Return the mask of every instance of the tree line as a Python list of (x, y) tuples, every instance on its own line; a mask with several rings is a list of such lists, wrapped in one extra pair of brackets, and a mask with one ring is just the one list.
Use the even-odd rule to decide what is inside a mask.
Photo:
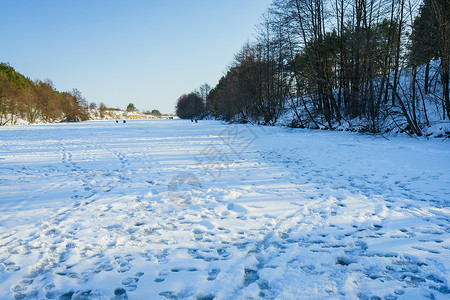
[[(90, 119), (91, 117), (103, 119), (112, 116), (111, 111), (121, 110), (118, 108), (110, 108), (101, 102), (98, 105), (94, 102), (89, 103), (76, 88), (69, 92), (60, 92), (56, 90), (52, 81), (48, 79), (43, 81), (39, 80), (34, 81), (17, 72), (13, 67), (6, 63), (0, 63), (0, 126), (8, 124), (15, 124), (20, 119), (24, 120), (31, 124), (40, 121), (51, 123), (64, 121), (69, 122), (84, 121)], [(143, 114), (158, 116), (162, 115), (159, 110), (155, 109), (151, 111), (144, 111)], [(125, 111), (132, 112), (138, 111), (133, 103), (129, 103)]]
[(206, 82), (200, 86), (200, 88), (188, 94), (184, 94), (179, 97), (177, 101), (176, 110), (176, 115), (183, 119), (205, 118), (209, 114), (206, 106), (207, 102), (207, 98), (212, 88)]
[(362, 131), (377, 133), (386, 131), (395, 126), (411, 134), (422, 135), (424, 126), (430, 125), (429, 116), (431, 112), (439, 114), (441, 119), (450, 119), (449, 81), (450, 25), (450, 1), (429, 0), (274, 0), (257, 27), (257, 39), (244, 45), (225, 74), (207, 95), (204, 110), (210, 115), (222, 120), (274, 125), (288, 111), (292, 113), (290, 125), (296, 127), (328, 128), (357, 127)]
[(34, 124), (38, 119), (46, 122), (65, 121), (82, 121), (89, 119), (88, 110), (88, 104), (79, 90), (74, 89), (70, 92), (60, 92), (56, 90), (53, 84), (50, 80), (38, 80), (34, 81), (15, 71), (13, 67), (6, 63), (0, 63), (0, 126), (8, 123), (15, 124), (16, 119), (20, 118)]

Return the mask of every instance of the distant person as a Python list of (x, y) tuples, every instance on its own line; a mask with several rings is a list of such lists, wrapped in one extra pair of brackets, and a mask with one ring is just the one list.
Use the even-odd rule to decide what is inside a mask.
[(118, 120), (116, 120), (116, 123), (118, 123)]
[(195, 123), (199, 122), (198, 121), (197, 117), (196, 119), (195, 117)]
[(123, 123), (126, 123), (126, 120), (123, 120)]
[(191, 117), (191, 122), (193, 122), (193, 119)]

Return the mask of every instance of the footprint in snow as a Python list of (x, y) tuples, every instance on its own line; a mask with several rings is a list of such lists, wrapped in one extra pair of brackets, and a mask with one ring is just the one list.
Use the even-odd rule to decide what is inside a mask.
[(57, 292), (55, 284), (52, 283), (45, 285), (43, 289), (45, 297), (49, 299), (52, 299), (56, 297)]
[(21, 268), (21, 267), (17, 265), (13, 262), (5, 262), (2, 264), (6, 272), (16, 272), (20, 270)]
[[(204, 251), (194, 250), (196, 251), (191, 251), (189, 252), (194, 259), (200, 259), (206, 262), (218, 261), (221, 258), (216, 257), (216, 255), (210, 251)], [(223, 258), (223, 260), (227, 259), (228, 258)], [(210, 254), (211, 253), (213, 254)]]
[(130, 291), (135, 291), (137, 288), (137, 284), (136, 286), (135, 282), (136, 284), (139, 279), (133, 278), (127, 278), (122, 281), (123, 286), (124, 285), (125, 285), (127, 290)]
[(249, 269), (245, 269), (244, 272), (244, 285), (247, 286), (251, 284), (259, 279), (258, 271), (257, 270)]
[(72, 291), (62, 294), (59, 298), (59, 300), (63, 300), (82, 299), (95, 299), (102, 298), (103, 294), (101, 292), (94, 290), (83, 290), (79, 291)]
[(133, 256), (128, 254), (129, 255), (122, 256), (118, 256), (114, 257), (114, 258), (116, 262), (119, 266), (118, 270), (116, 270), (120, 273), (123, 273), (128, 271), (132, 268), (131, 267), (129, 263), (130, 261), (134, 260), (134, 258)]
[(113, 300), (123, 300), (128, 299), (127, 293), (125, 289), (121, 288), (118, 288), (114, 290), (114, 296)]
[(176, 293), (175, 293), (171, 291), (165, 291), (160, 293), (159, 294), (159, 295), (168, 299), (179, 299), (179, 298)]
[(212, 281), (216, 279), (221, 270), (219, 269), (213, 269), (209, 271), (208, 274), (207, 280), (210, 281)]
[(411, 246), (411, 248), (425, 252), (427, 252), (433, 254), (440, 254), (440, 251), (438, 251), (433, 249), (429, 249), (417, 246)]
[(160, 271), (154, 281), (158, 283), (165, 281), (166, 277), (171, 273), (168, 271)]

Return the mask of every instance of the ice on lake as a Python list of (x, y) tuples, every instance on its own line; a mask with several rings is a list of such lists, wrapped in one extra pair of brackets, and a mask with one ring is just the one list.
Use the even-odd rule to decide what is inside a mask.
[(289, 129), (240, 125), (228, 125), (213, 121), (152, 120), (121, 123), (102, 121), (66, 124), (0, 127), (0, 299), (258, 299), (330, 299), (348, 298), (375, 299), (448, 299), (450, 295), (450, 149), (448, 141), (394, 137), (389, 140), (352, 133)]

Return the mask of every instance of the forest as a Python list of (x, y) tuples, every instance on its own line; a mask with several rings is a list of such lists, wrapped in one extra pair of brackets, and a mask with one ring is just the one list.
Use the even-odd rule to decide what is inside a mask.
[(215, 87), (210, 90), (202, 106), (186, 106), (186, 98), (182, 106), (177, 105), (177, 114), (183, 118), (183, 107), (190, 107), (189, 116), (206, 116), (231, 122), (248, 122), (267, 125), (275, 125), (290, 112), (289, 126), (327, 129), (352, 128), (362, 132), (383, 133), (395, 128), (410, 135), (421, 136), (436, 116), (441, 120), (450, 120), (449, 80), (449, 60), (450, 1), (434, 0), (274, 0), (256, 28), (256, 38), (242, 46), (224, 75)]
[(79, 90), (74, 89), (70, 92), (60, 92), (56, 90), (51, 80), (38, 80), (34, 81), (17, 72), (13, 67), (6, 63), (0, 63), (0, 126), (7, 124), (15, 124), (17, 118), (25, 120), (29, 123), (34, 123), (37, 121), (51, 122), (66, 121), (83, 121), (89, 118), (88, 110), (89, 106)]

